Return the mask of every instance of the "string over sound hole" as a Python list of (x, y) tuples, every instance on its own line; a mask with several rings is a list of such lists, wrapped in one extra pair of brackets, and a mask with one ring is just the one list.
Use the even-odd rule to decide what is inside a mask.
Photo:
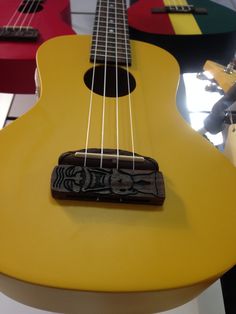
[[(108, 65), (106, 69), (106, 77), (105, 96), (104, 93), (104, 84), (105, 66), (101, 65), (102, 66), (96, 66), (95, 68), (91, 68), (85, 73), (84, 77), (84, 81), (87, 87), (92, 91), (92, 85), (93, 71), (95, 71), (94, 79), (93, 92), (94, 92), (102, 96), (111, 97), (116, 97), (117, 93), (118, 92), (118, 96), (124, 96), (130, 93), (135, 89), (136, 85), (135, 79), (131, 73), (120, 67), (117, 68), (117, 73), (115, 66)], [(117, 77), (118, 79), (118, 85), (117, 82)], [(118, 91), (117, 90), (118, 86)]]
[(43, 10), (43, 5), (42, 7), (43, 0), (35, 0), (37, 1), (30, 0), (26, 0), (22, 2), (18, 9), (19, 12), (28, 14), (29, 13), (35, 13), (40, 11)]

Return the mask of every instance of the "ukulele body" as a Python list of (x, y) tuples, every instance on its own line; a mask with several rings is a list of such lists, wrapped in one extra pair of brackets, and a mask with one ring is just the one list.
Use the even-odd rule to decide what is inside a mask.
[[(68, 0), (63, 0), (59, 1), (55, 0), (47, 0), (42, 2), (42, 9), (35, 14), (30, 25), (39, 30), (39, 36), (37, 40), (32, 42), (5, 40), (0, 40), (0, 66), (1, 70), (0, 85), (0, 92), (13, 93), (35, 93), (35, 87), (34, 74), (36, 67), (35, 57), (38, 47), (45, 41), (53, 37), (61, 35), (71, 34), (75, 33), (71, 27), (70, 14), (70, 4)], [(0, 25), (1, 27), (8, 24), (8, 22), (17, 9), (20, 5), (22, 1), (16, 0), (10, 0), (6, 2), (1, 0)], [(11, 25), (21, 17), (16, 25), (20, 25), (20, 22), (24, 20), (25, 16), (27, 15), (24, 25), (30, 20), (32, 14), (28, 14), (17, 11)]]
[[(179, 68), (176, 61), (169, 53), (153, 45), (132, 41), (133, 62), (129, 70), (135, 79), (136, 86), (131, 94), (133, 114), (135, 152), (156, 159), (164, 176), (166, 193), (166, 199), (163, 206), (134, 204), (56, 200), (50, 194), (50, 176), (62, 152), (85, 148), (88, 113), (91, 92), (84, 82), (84, 75), (93, 65), (89, 62), (90, 36), (71, 36), (53, 38), (40, 46), (37, 58), (41, 89), (41, 96), (35, 107), (0, 132), (0, 142), (2, 149), (0, 156), (0, 169), (1, 173), (0, 190), (1, 199), (0, 210), (0, 273), (36, 285), (80, 291), (113, 292), (164, 292), (163, 309), (181, 304), (195, 296), (236, 263), (235, 243), (236, 239), (235, 222), (236, 218), (235, 169), (231, 163), (207, 141), (189, 127), (176, 110), (175, 98), (179, 75)], [(94, 93), (89, 142), (89, 147), (100, 147), (103, 96)], [(129, 95), (119, 97), (120, 137), (120, 148), (131, 151), (129, 112)], [(106, 97), (105, 134), (104, 147), (116, 149), (115, 107), (116, 101), (114, 97)]]
[[(201, 0), (183, 0), (179, 1), (173, 0), (168, 1), (158, 0), (132, 0), (131, 5), (128, 9), (128, 18), (131, 38), (155, 44), (165, 49), (174, 55), (180, 65), (181, 72), (196, 72), (201, 71), (206, 59), (209, 59), (222, 64), (227, 64), (231, 59), (236, 49), (236, 12), (226, 7), (220, 5), (211, 1)], [(196, 8), (203, 8), (207, 10), (207, 14), (179, 13), (164, 13), (156, 14), (152, 13), (152, 8), (161, 8), (172, 4), (173, 6), (188, 5), (192, 5)]]

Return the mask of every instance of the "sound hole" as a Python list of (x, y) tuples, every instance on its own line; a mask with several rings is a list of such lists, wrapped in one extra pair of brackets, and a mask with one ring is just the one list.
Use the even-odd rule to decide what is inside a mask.
[(39, 0), (33, 1), (29, 0), (31, 1), (23, 1), (21, 5), (19, 6), (18, 11), (22, 13), (33, 13), (41, 11), (43, 8), (43, 7), (40, 3), (42, 2)]
[[(127, 71), (122, 68), (118, 67), (118, 75), (117, 73), (118, 80), (118, 84), (116, 84), (116, 67), (108, 65), (106, 71), (106, 80), (105, 97), (116, 97), (116, 90), (118, 86), (118, 97), (127, 95), (135, 89), (136, 85), (133, 75), (129, 72), (127, 76)], [(93, 89), (93, 92), (103, 96), (104, 92), (104, 78), (105, 68), (102, 64), (102, 66), (96, 66), (95, 69)], [(84, 77), (84, 81), (87, 87), (92, 90), (93, 67), (85, 73)], [(131, 86), (128, 89), (128, 83)], [(127, 81), (129, 77), (129, 82)]]

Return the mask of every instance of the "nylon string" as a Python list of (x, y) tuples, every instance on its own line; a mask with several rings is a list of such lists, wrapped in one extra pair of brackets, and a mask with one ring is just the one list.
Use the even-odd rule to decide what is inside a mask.
[(106, 16), (106, 28), (105, 47), (105, 53), (104, 72), (103, 93), (102, 112), (102, 122), (101, 141), (101, 153), (100, 164), (100, 168), (102, 168), (103, 162), (104, 143), (104, 138), (105, 120), (106, 101), (106, 87), (107, 69), (107, 56), (108, 52), (107, 48), (108, 42), (108, 35), (109, 11), (110, 1), (108, 0)]
[[(133, 171), (135, 168), (135, 152), (134, 135), (133, 125), (132, 110), (132, 103), (130, 91), (130, 84), (128, 64), (128, 51), (127, 47), (128, 47), (127, 33), (126, 26), (127, 28), (127, 23), (123, 23), (124, 27), (125, 48), (126, 62), (126, 66), (127, 80), (128, 94), (129, 112), (130, 127), (131, 141), (132, 150), (133, 162)], [(122, 2), (123, 12), (124, 20), (125, 22), (126, 16), (126, 8), (123, 0)]]
[[(103, 89), (102, 108), (101, 138), (100, 140), (101, 144), (100, 151), (100, 167), (102, 168), (103, 165), (104, 153), (105, 121), (106, 106), (107, 74), (107, 69), (108, 45), (109, 23), (109, 8), (111, 7), (112, 3), (108, 0), (106, 11), (105, 41), (104, 71)], [(91, 119), (93, 103), (93, 94), (97, 56), (98, 42), (99, 26), (101, 18), (101, 7), (102, 5), (100, 0), (98, 7), (98, 11), (95, 40), (94, 51), (94, 57), (92, 79), (89, 105), (86, 137), (84, 161), (84, 167), (87, 163), (88, 147), (90, 134), (91, 124)], [(115, 84), (116, 110), (116, 149), (117, 169), (119, 166), (119, 92), (118, 51), (118, 40), (117, 33), (118, 25), (117, 8), (115, 11), (115, 72), (116, 80)], [(129, 66), (128, 57), (128, 52), (127, 45), (128, 45), (126, 25), (126, 8), (124, 7), (124, 3), (122, 3), (124, 35), (125, 41), (125, 55), (126, 61), (127, 83), (129, 110), (130, 129), (131, 137), (131, 141), (133, 161), (133, 169), (135, 168), (134, 139), (133, 125), (132, 112), (132, 105), (130, 93), (130, 83), (128, 67)]]
[(174, 6), (176, 9), (177, 10), (179, 6), (184, 6), (183, 2), (180, 0), (173, 0), (173, 5), (171, 1), (172, 0), (168, 0), (167, 3), (168, 6)]
[(119, 84), (118, 69), (118, 42), (117, 38), (118, 32), (118, 21), (117, 12), (117, 8), (116, 6), (115, 13), (115, 50), (116, 59), (115, 63), (116, 75), (116, 138), (117, 154), (116, 159), (117, 157), (117, 170), (119, 167), (119, 87), (118, 82)]
[[(6, 26), (8, 27), (12, 24), (12, 20), (13, 21), (15, 17), (18, 12), (18, 10), (20, 6), (19, 5), (9, 20)], [(26, 8), (27, 2), (26, 2), (24, 6), (22, 12)], [(13, 26), (15, 27), (17, 22), (17, 19)], [(20, 15), (21, 17), (22, 13), (21, 11)]]
[(90, 131), (91, 123), (91, 117), (93, 101), (93, 92), (94, 86), (95, 72), (96, 64), (97, 52), (98, 40), (99, 26), (101, 15), (101, 0), (99, 2), (98, 8), (97, 21), (95, 40), (94, 58), (93, 67), (92, 78), (90, 95), (89, 108), (88, 115), (87, 130), (86, 135), (85, 152), (84, 163), (84, 167), (86, 167), (87, 161), (88, 146), (89, 140)]
[[(40, 1), (38, 1), (33, 12), (31, 13), (30, 12), (33, 7), (34, 3), (36, 3), (37, 0), (32, 0), (31, 4), (25, 14), (24, 11), (26, 8), (29, 2), (30, 1), (26, 1), (22, 9), (22, 10), (16, 19), (15, 19), (16, 15), (20, 6), (17, 7), (17, 8), (9, 20), (6, 26), (6, 27), (13, 26), (13, 28), (20, 27), (20, 29), (24, 27), (25, 26), (28, 28), (29, 28), (33, 18), (35, 15), (40, 4)], [(26, 20), (30, 14), (31, 16), (27, 25), (25, 25), (24, 24)], [(17, 24), (23, 16), (23, 13), (24, 15), (24, 17), (19, 26)], [(13, 25), (13, 20), (14, 22), (14, 24)]]
[(27, 28), (29, 28), (35, 15), (40, 4), (40, 1), (38, 1), (38, 2), (33, 13), (31, 13), (29, 23), (28, 21)]

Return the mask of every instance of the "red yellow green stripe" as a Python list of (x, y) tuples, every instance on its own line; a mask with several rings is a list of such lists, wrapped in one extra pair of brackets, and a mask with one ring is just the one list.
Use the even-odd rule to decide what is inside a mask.
[[(202, 33), (195, 18), (192, 14), (168, 14), (170, 20), (175, 32), (175, 34), (180, 35), (195, 35), (202, 34)], [(169, 5), (188, 5), (187, 1), (183, 0), (164, 0), (164, 4), (168, 6)]]

